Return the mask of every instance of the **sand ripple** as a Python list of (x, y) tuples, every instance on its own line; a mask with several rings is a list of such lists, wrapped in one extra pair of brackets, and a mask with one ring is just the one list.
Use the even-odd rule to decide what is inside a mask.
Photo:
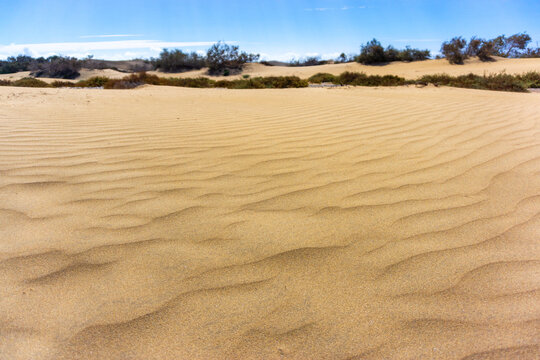
[(0, 359), (378, 359), (537, 359), (540, 355), (540, 96), (455, 89), (320, 89), (233, 91), (149, 87), (132, 91), (109, 91), (0, 88)]

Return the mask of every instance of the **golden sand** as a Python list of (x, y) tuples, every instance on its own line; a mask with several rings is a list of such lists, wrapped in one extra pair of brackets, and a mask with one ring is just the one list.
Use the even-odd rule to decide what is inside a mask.
[(160, 87), (125, 90), (26, 89), (0, 87), (0, 359), (400, 359), (537, 359), (540, 355), (540, 94), (519, 94), (432, 87), (258, 90), (189, 89)]

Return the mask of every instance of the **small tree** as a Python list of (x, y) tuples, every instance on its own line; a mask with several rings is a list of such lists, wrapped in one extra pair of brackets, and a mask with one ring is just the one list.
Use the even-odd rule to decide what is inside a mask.
[(456, 37), (451, 40), (443, 43), (441, 48), (441, 52), (445, 57), (451, 64), (463, 64), (465, 59), (467, 58), (467, 54), (465, 53), (464, 49), (467, 44), (466, 40), (461, 37)]
[(348, 58), (346, 54), (342, 52), (338, 57), (336, 60), (336, 62), (340, 63), (344, 63), (348, 62)]
[(239, 51), (239, 46), (231, 46), (222, 42), (218, 42), (211, 47), (207, 52), (206, 63), (209, 69), (209, 74), (223, 74), (226, 72), (237, 72), (241, 71), (245, 64), (251, 62), (256, 62), (259, 58), (259, 54), (247, 54), (249, 53)]
[(382, 63), (387, 62), (385, 55), (385, 51), (383, 47), (380, 42), (375, 39), (373, 39), (361, 47), (360, 55), (357, 57), (357, 61), (363, 64), (369, 64)]
[(532, 39), (528, 34), (524, 33), (519, 33), (513, 35), (509, 37), (502, 35), (494, 39), (493, 38), (494, 50), (495, 55), (503, 57), (519, 57), (524, 50), (525, 50)]

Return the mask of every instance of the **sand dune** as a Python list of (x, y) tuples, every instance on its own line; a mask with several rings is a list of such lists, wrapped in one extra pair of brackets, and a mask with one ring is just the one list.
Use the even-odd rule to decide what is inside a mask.
[[(482, 62), (477, 59), (467, 59), (464, 65), (450, 65), (446, 59), (407, 63), (403, 62), (396, 62), (380, 66), (368, 66), (357, 63), (333, 64), (303, 67), (268, 66), (260, 64), (248, 64), (241, 75), (227, 76), (210, 76), (214, 79), (237, 79), (245, 75), (249, 75), (253, 77), (263, 76), (296, 76), (306, 79), (319, 72), (324, 72), (338, 75), (346, 71), (357, 72), (363, 72), (369, 75), (395, 75), (410, 79), (416, 79), (424, 75), (444, 73), (455, 76), (473, 73), (478, 75), (505, 72), (511, 74), (521, 74), (530, 71), (540, 72), (540, 59), (514, 59), (499, 58), (493, 62)], [(84, 80), (96, 76), (105, 76), (111, 78), (122, 78), (129, 74), (111, 69), (99, 70), (82, 69), (80, 77), (72, 81)], [(179, 73), (164, 73), (156, 71), (147, 72), (163, 77), (209, 77), (206, 69)], [(29, 76), (31, 72), (21, 72), (13, 74), (0, 74), (0, 79), (17, 80)], [(40, 78), (48, 83), (58, 79)]]
[(0, 88), (0, 359), (537, 359), (540, 355), (540, 94), (516, 94), (445, 88), (383, 88), (252, 90), (236, 91), (149, 87), (128, 91)]
[[(368, 66), (357, 63), (333, 64), (316, 66), (300, 67), (267, 66), (260, 64), (248, 64), (242, 74), (246, 74), (253, 77), (260, 76), (298, 76), (302, 78), (307, 78), (319, 72), (323, 72), (338, 75), (346, 71), (357, 72), (363, 72), (369, 75), (395, 75), (410, 79), (416, 79), (424, 75), (431, 74), (445, 73), (456, 76), (472, 73), (480, 75), (484, 74), (505, 72), (511, 74), (520, 74), (530, 71), (540, 71), (540, 59), (513, 59), (499, 58), (493, 62), (482, 62), (477, 59), (467, 59), (464, 65), (451, 65), (444, 59), (409, 63), (403, 62), (395, 62), (385, 65)], [(177, 74), (165, 74), (157, 72), (150, 72), (161, 76), (178, 77), (191, 77), (206, 76), (206, 69)], [(217, 78), (240, 78), (241, 74), (236, 76), (222, 77)]]

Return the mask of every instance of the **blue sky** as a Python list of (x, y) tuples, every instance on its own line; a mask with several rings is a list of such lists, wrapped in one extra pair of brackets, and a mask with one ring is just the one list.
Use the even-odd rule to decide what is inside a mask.
[(536, 41), (540, 42), (540, 0), (274, 0), (117, 0), (0, 0), (0, 58), (23, 53), (35, 56), (45, 56), (57, 54), (81, 57), (92, 54), (97, 58), (118, 59), (156, 56), (163, 47), (200, 51), (219, 40), (237, 43), (244, 50), (261, 54), (263, 58), (284, 60), (318, 54), (324, 58), (333, 57), (342, 52), (357, 53), (361, 44), (375, 37), (385, 45), (391, 44), (397, 47), (410, 46), (429, 49), (434, 53), (438, 53), (441, 42), (458, 34), (469, 38), (474, 35), (487, 38), (526, 31)]

